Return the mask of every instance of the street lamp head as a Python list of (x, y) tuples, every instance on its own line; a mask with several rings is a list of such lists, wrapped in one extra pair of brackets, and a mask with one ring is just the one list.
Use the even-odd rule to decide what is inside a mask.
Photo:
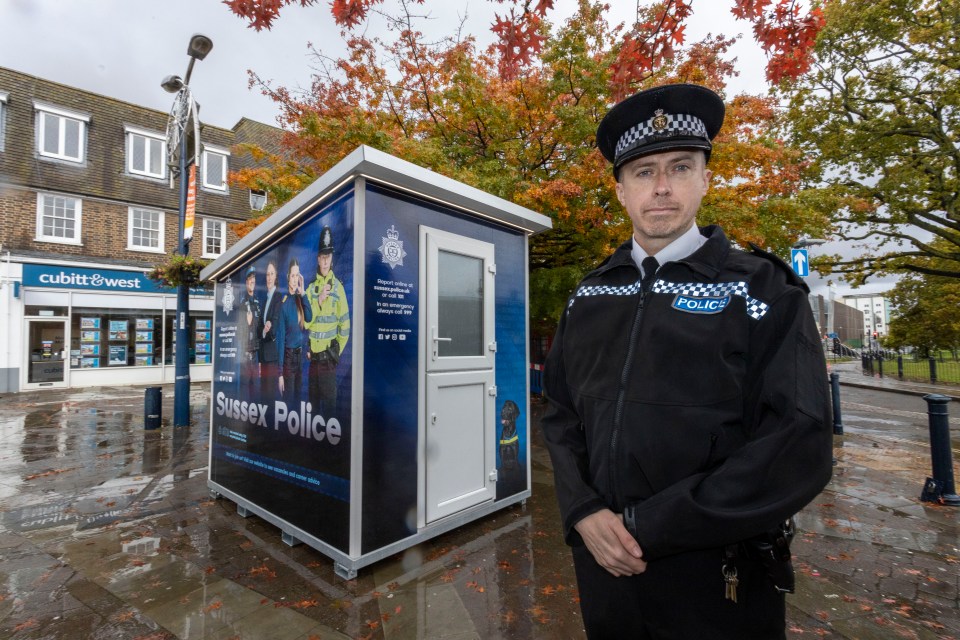
[(189, 56), (198, 60), (203, 60), (212, 49), (213, 45), (212, 40), (208, 37), (201, 34), (194, 34), (191, 38), (187, 52)]
[(165, 77), (161, 83), (162, 88), (169, 93), (176, 93), (182, 89), (184, 85), (184, 83), (181, 77), (176, 75), (169, 75)]
[(827, 241), (823, 239), (811, 238), (800, 238), (793, 244), (793, 248), (801, 248), (809, 246), (815, 246), (825, 244)]

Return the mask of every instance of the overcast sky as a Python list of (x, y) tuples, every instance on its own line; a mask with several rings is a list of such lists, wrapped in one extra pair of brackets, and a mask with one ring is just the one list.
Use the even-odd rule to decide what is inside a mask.
[[(271, 31), (254, 32), (219, 0), (0, 0), (0, 65), (79, 88), (167, 112), (173, 100), (159, 85), (166, 74), (184, 75), (189, 59), (185, 51), (193, 33), (202, 33), (211, 38), (215, 46), (207, 58), (195, 65), (190, 84), (202, 106), (201, 119), (215, 126), (230, 128), (243, 116), (276, 125), (277, 110), (271, 100), (248, 88), (248, 69), (279, 86), (294, 88), (309, 85), (310, 67), (307, 42), (336, 58), (343, 50), (340, 29), (334, 25), (327, 0), (322, 0), (312, 7), (287, 6)], [(729, 84), (729, 95), (742, 92), (764, 93), (764, 54), (751, 38), (750, 25), (732, 18), (727, 0), (695, 0), (693, 17), (686, 30), (688, 44), (709, 34), (744, 35), (733, 51), (741, 75)], [(489, 27), (497, 10), (503, 12), (503, 7), (487, 0), (429, 0), (422, 12), (430, 12), (437, 34), (450, 33), (466, 15), (468, 31), (485, 44), (490, 42)], [(609, 22), (631, 21), (636, 4), (631, 0), (616, 0)], [(558, 0), (550, 17), (556, 24), (572, 13), (576, 0)], [(825, 283), (814, 277), (809, 284), (822, 289)], [(374, 19), (371, 29), (383, 28), (381, 23)], [(827, 245), (830, 253), (843, 249)]]

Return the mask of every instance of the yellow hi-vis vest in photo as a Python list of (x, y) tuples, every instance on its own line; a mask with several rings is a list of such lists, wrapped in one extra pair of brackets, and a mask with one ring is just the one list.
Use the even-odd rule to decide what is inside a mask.
[[(342, 354), (349, 338), (350, 328), (349, 308), (344, 288), (331, 269), (325, 277), (318, 273), (316, 279), (306, 288), (306, 295), (312, 311), (312, 321), (308, 324), (310, 353), (321, 353), (328, 349), (332, 341), (337, 341), (339, 348), (336, 355)], [(330, 291), (321, 303), (321, 294), (329, 283)]]

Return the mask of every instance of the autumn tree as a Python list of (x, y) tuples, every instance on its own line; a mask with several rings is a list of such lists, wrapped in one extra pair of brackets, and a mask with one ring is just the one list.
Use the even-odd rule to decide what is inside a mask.
[(792, 94), (790, 113), (794, 143), (815, 160), (838, 204), (834, 217), (837, 238), (858, 242), (868, 238), (875, 247), (850, 260), (835, 255), (827, 260), (832, 270), (856, 284), (877, 273), (908, 272), (960, 279), (960, 197), (957, 178), (960, 171), (960, 61), (960, 0), (832, 0), (825, 4), (827, 22), (816, 43), (814, 69), (787, 88)]
[[(737, 71), (725, 56), (733, 41), (718, 35), (680, 49), (681, 32), (674, 28), (670, 55), (653, 56), (623, 34), (638, 32), (606, 23), (603, 4), (580, 0), (578, 11), (561, 26), (538, 22), (538, 54), (504, 74), (504, 52), (495, 45), (480, 51), (473, 38), (453, 36), (431, 42), (418, 30), (414, 4), (403, 1), (401, 14), (391, 19), (395, 41), (350, 35), (345, 58), (331, 59), (314, 49), (317, 71), (307, 92), (294, 92), (254, 75), (251, 81), (280, 104), (286, 153), (269, 158), (269, 167), (236, 173), (232, 178), (247, 187), (268, 190), (275, 205), (286, 201), (360, 144), (367, 144), (552, 217), (555, 229), (534, 237), (531, 246), (531, 317), (548, 332), (576, 281), (630, 235), (630, 223), (615, 196), (610, 168), (595, 147), (596, 124), (618, 97), (654, 84), (683, 81), (705, 84), (723, 94), (727, 80)], [(713, 154), (714, 187), (703, 202), (702, 223), (721, 222), (734, 240), (745, 246), (750, 241), (782, 252), (802, 234), (822, 234), (826, 219), (816, 198), (802, 189), (808, 168), (800, 154), (774, 135), (778, 114), (771, 98), (742, 95), (727, 99), (728, 113)], [(685, 3), (671, 2), (649, 7), (637, 21), (654, 29)]]

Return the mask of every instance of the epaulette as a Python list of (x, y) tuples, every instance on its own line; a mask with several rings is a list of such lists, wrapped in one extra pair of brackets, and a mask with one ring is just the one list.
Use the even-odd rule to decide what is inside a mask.
[(806, 293), (810, 292), (809, 288), (805, 281), (792, 269), (793, 268), (778, 256), (774, 254), (761, 249), (753, 243), (749, 243), (752, 254), (765, 259), (771, 262), (786, 274), (788, 283), (802, 288)]

